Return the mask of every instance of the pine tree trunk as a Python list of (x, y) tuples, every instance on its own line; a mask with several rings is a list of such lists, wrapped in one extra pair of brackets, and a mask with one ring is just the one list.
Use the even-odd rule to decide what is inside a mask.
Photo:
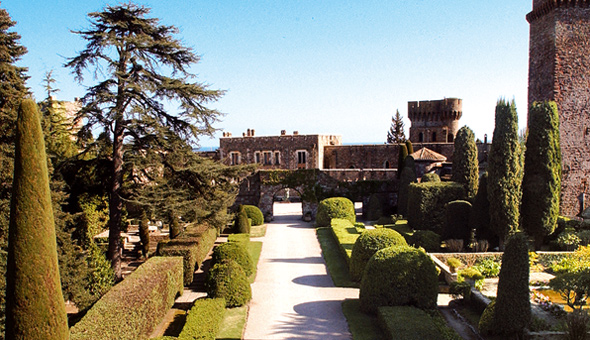
[(121, 264), (122, 249), (120, 240), (122, 217), (122, 201), (120, 196), (123, 177), (123, 142), (124, 132), (123, 125), (119, 119), (115, 126), (113, 142), (113, 165), (111, 177), (111, 183), (109, 205), (109, 241), (108, 256), (115, 274), (115, 281), (119, 281), (122, 279)]

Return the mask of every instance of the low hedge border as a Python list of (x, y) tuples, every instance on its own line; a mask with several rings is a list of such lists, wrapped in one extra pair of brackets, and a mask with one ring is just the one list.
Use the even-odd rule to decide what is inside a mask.
[(184, 232), (178, 237), (174, 239), (161, 241), (158, 244), (156, 255), (165, 257), (172, 256), (179, 256), (183, 257), (183, 282), (185, 286), (191, 285), (193, 279), (195, 268), (199, 268), (202, 263), (213, 246), (217, 237), (217, 230), (214, 228), (208, 228), (203, 231), (199, 230), (203, 228), (193, 226), (188, 226)]
[(183, 274), (182, 257), (153, 257), (143, 264), (124, 280), (116, 285), (95, 304), (79, 322), (70, 329), (70, 340), (118, 339), (122, 340), (147, 339), (173, 305), (176, 297), (183, 293)]
[(456, 340), (462, 339), (456, 332), (446, 325), (446, 323), (437, 311), (433, 311), (429, 314), (423, 310), (410, 306), (396, 306), (392, 307), (380, 307), (378, 310), (378, 321), (387, 339), (394, 340), (412, 340), (433, 339)]
[(340, 250), (342, 254), (345, 259), (348, 266), (350, 266), (350, 260), (354, 244), (362, 232), (357, 229), (349, 220), (336, 218), (331, 220), (331, 230), (334, 237), (338, 244)]
[(195, 339), (204, 340), (215, 340), (225, 314), (225, 300), (222, 298), (217, 298), (213, 299), (209, 298), (205, 298), (196, 300), (192, 308), (188, 313), (184, 327), (178, 337), (178, 340), (191, 340)]

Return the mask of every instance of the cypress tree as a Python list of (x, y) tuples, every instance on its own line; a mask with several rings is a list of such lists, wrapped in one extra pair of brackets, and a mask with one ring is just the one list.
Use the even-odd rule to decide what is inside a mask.
[(464, 125), (458, 132), (455, 139), (454, 144), (452, 176), (452, 180), (465, 186), (467, 197), (473, 197), (476, 195), (478, 188), (479, 166), (477, 148), (474, 135), (471, 129)]
[(497, 245), (497, 237), (494, 232), (490, 228), (490, 205), (487, 192), (488, 175), (486, 171), (482, 175), (479, 181), (479, 185), (477, 193), (474, 199), (470, 221), (471, 227), (476, 229), (476, 238), (479, 240), (487, 240), (492, 245)]
[(415, 171), (415, 167), (414, 158), (411, 156), (407, 156), (404, 162), (404, 167), (402, 171), (399, 183), (398, 200), (398, 213), (406, 217), (408, 210), (408, 197), (409, 187), (411, 183), (416, 183), (417, 179)]
[(398, 165), (397, 169), (398, 169), (397, 173), (398, 179), (401, 177), (401, 173), (404, 167), (404, 163), (405, 159), (408, 155), (408, 151), (407, 146), (405, 143), (401, 143), (400, 145), (399, 143), (398, 161)]
[(527, 241), (526, 237), (524, 233), (517, 233), (510, 237), (506, 243), (505, 250), (502, 257), (502, 264), (499, 276), (498, 289), (494, 313), (494, 321), (495, 329), (504, 334), (520, 334), (529, 323), (531, 319), (531, 312), (529, 286), (529, 259)]
[(6, 339), (69, 339), (69, 333), (59, 274), (57, 255), (56, 237), (44, 142), (39, 116), (35, 102), (27, 98), (21, 104), (16, 126), (16, 138), (14, 174), (10, 219), (7, 270), (6, 319)]
[(412, 142), (410, 140), (406, 140), (405, 143), (407, 149), (408, 155), (410, 155), (414, 153), (414, 150)]
[(559, 129), (559, 120), (556, 102), (545, 102), (541, 103), (535, 102), (531, 107), (529, 113), (529, 133), (526, 144), (523, 182), (522, 187), (523, 192), (521, 209), (522, 227), (527, 233), (535, 238), (535, 248), (539, 249), (545, 236), (552, 233), (555, 229), (559, 212), (561, 180), (561, 155)]
[(517, 230), (519, 225), (519, 209), (520, 205), (522, 172), (521, 167), (521, 149), (518, 137), (518, 119), (514, 99), (509, 103), (502, 99), (497, 102), (495, 117), (495, 126), (491, 148), (488, 160), (488, 197), (490, 204), (490, 227), (499, 236), (501, 246), (509, 232)]

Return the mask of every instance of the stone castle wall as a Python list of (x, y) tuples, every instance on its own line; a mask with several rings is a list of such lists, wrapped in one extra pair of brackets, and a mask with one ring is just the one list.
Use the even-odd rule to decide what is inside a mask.
[(582, 196), (590, 194), (590, 42), (590, 1), (572, 0), (551, 1), (535, 0), (533, 4), (533, 11), (526, 16), (530, 26), (529, 83), (529, 106), (533, 101), (552, 100), (557, 101), (560, 118), (560, 134), (563, 163), (561, 207), (561, 213), (567, 215), (576, 215), (583, 209)]
[(462, 99), (454, 98), (446, 98), (441, 100), (421, 101), (412, 101), (408, 102), (408, 117), (412, 123), (409, 132), (409, 139), (414, 143), (422, 142), (427, 143), (440, 143), (453, 142), (455, 136), (459, 128), (459, 120), (462, 115)]

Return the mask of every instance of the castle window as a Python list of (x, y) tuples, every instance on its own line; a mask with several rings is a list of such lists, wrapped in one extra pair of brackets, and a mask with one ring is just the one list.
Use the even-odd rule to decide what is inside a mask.
[(418, 137), (418, 141), (420, 142), (424, 142), (424, 136), (422, 132), (420, 132)]
[(454, 138), (452, 134), (448, 134), (448, 142), (451, 143), (454, 141)]
[(301, 151), (297, 151), (297, 168), (299, 169), (303, 169), (307, 168), (306, 164), (307, 160), (307, 151), (303, 150), (299, 150)]
[(384, 166), (385, 169), (389, 169), (390, 168), (390, 164), (389, 161), (385, 161)]
[(240, 153), (238, 152), (230, 152), (230, 155), (231, 165), (236, 165), (240, 164)]
[(261, 156), (260, 152), (255, 152), (255, 163), (261, 163)]
[(274, 164), (276, 165), (280, 165), (280, 152), (277, 151), (274, 153), (275, 157)]
[(264, 163), (266, 165), (271, 165), (272, 157), (272, 153), (270, 152), (265, 152), (263, 153)]
[(432, 135), (432, 142), (436, 142), (437, 141), (436, 136), (437, 138), (436, 132), (433, 132)]

